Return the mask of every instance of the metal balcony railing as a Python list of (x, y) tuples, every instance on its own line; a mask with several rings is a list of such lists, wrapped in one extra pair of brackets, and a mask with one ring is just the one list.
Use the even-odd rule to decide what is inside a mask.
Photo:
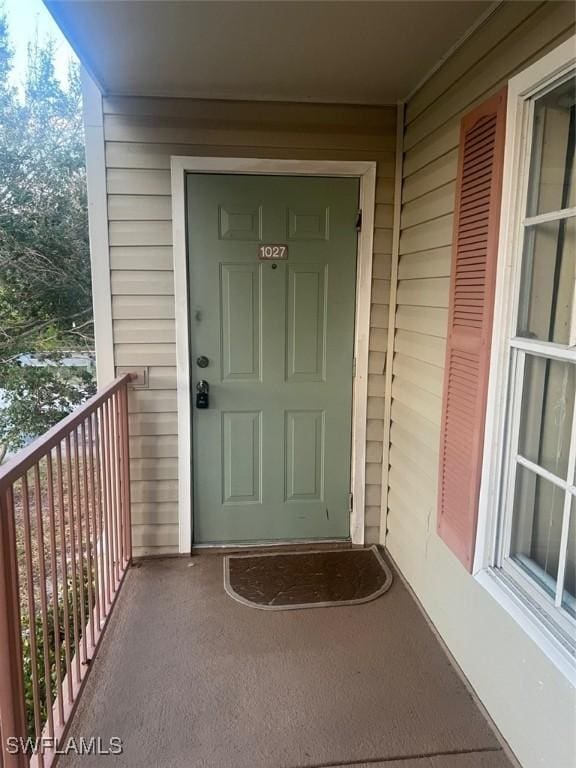
[(55, 759), (99, 641), (131, 559), (130, 490), (127, 386), (131, 376), (127, 375), (116, 380), (0, 468), (0, 767), (30, 766), (48, 768)]

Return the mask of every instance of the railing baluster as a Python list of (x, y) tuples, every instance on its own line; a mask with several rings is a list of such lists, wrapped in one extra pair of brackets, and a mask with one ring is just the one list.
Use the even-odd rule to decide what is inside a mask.
[(84, 548), (82, 519), (83, 517), (83, 510), (80, 477), (80, 461), (78, 439), (78, 427), (76, 427), (72, 433), (72, 437), (74, 449), (74, 489), (77, 501), (76, 507), (77, 511), (77, 526), (79, 566), (79, 591), (80, 613), (82, 658), (82, 664), (88, 663), (87, 639), (87, 634), (86, 629), (87, 625), (85, 595), (85, 589), (84, 585), (85, 577)]
[(26, 756), (21, 752), (15, 755), (4, 752), (3, 748), (9, 738), (25, 738), (27, 734), (23, 671), (22, 664), (22, 644), (16, 534), (13, 487), (10, 485), (0, 493), (0, 649), (4, 652), (0, 653), (0, 733), (1, 740), (0, 751), (4, 759), (3, 764), (4, 768), (22, 768), (28, 764)]
[(54, 485), (52, 452), (49, 452), (46, 457), (47, 479), (47, 493), (50, 530), (50, 568), (52, 583), (52, 607), (53, 613), (54, 635), (55, 672), (56, 682), (56, 698), (58, 709), (59, 725), (64, 726), (64, 710), (62, 684), (61, 661), (59, 594), (59, 588), (57, 570), (57, 551), (54, 494)]
[(104, 460), (100, 448), (102, 433), (101, 411), (99, 408), (94, 414), (94, 430), (96, 462), (97, 467), (96, 476), (98, 507), (99, 552), (100, 566), (101, 592), (101, 608), (103, 616), (107, 615), (109, 598), (108, 594), (104, 540), (105, 536), (104, 532), (105, 504), (105, 489), (103, 479), (103, 465)]
[(112, 480), (113, 484), (114, 504), (114, 514), (113, 523), (114, 537), (115, 559), (115, 575), (116, 583), (119, 583), (120, 577), (120, 569), (121, 553), (119, 531), (119, 517), (120, 503), (118, 462), (119, 462), (118, 450), (119, 446), (118, 437), (118, 420), (116, 398), (116, 392), (110, 400), (111, 437), (113, 461), (112, 464), (113, 475)]
[(108, 458), (109, 480), (109, 528), (110, 542), (111, 564), (111, 581), (112, 589), (115, 593), (116, 587), (116, 545), (114, 530), (115, 506), (114, 458), (114, 436), (112, 410), (112, 404), (110, 399), (106, 402), (107, 422), (107, 442)]
[(70, 540), (71, 556), (70, 560), (71, 568), (72, 600), (73, 622), (73, 641), (74, 657), (77, 684), (81, 682), (81, 669), (78, 600), (77, 579), (76, 540), (75, 518), (74, 511), (75, 508), (74, 497), (72, 461), (72, 456), (70, 434), (65, 437), (67, 494), (69, 513), (68, 518), (70, 534)]
[(123, 388), (120, 392), (120, 424), (122, 452), (122, 525), (123, 531), (125, 564), (130, 561), (132, 556), (131, 545), (131, 500), (130, 477), (130, 457), (128, 423), (128, 395), (127, 388)]
[(37, 462), (34, 468), (34, 478), (35, 500), (37, 547), (39, 567), (39, 585), (42, 631), (44, 663), (44, 681), (48, 734), (50, 738), (54, 737), (53, 703), (52, 696), (50, 655), (50, 633), (48, 611), (48, 603), (46, 585), (45, 547), (42, 497), (40, 477), (40, 466)]
[(107, 404), (103, 403), (101, 414), (102, 438), (103, 469), (104, 503), (104, 536), (103, 545), (105, 550), (106, 572), (107, 603), (110, 604), (112, 599), (113, 591), (111, 544), (110, 513), (111, 500), (110, 499), (110, 482), (108, 425)]
[(64, 500), (64, 487), (62, 461), (62, 445), (58, 442), (56, 449), (57, 483), (61, 554), (61, 569), (63, 596), (63, 608), (64, 640), (68, 697), (68, 702), (71, 706), (73, 700), (73, 688), (72, 655), (70, 636), (69, 595), (67, 556), (67, 543)]
[(91, 529), (90, 520), (91, 514), (88, 487), (88, 479), (87, 458), (85, 422), (82, 422), (80, 426), (82, 465), (83, 497), (84, 501), (85, 521), (85, 548), (86, 554), (87, 586), (87, 601), (88, 609), (87, 620), (90, 633), (90, 643), (91, 645), (90, 656), (92, 655), (95, 644), (94, 607), (93, 588), (92, 590), (93, 579), (91, 551)]
[[(9, 736), (40, 738), (61, 739), (87, 671), (86, 661), (93, 655), (131, 558), (129, 445), (127, 394), (128, 376), (121, 377), (0, 468), (0, 768), (51, 768), (55, 752), (44, 745), (31, 756), (21, 749), (16, 755), (8, 752), (6, 740)], [(22, 563), (18, 557), (20, 523), (22, 527)]]
[[(34, 572), (31, 528), (30, 523), (30, 505), (29, 500), (28, 477), (26, 472), (21, 478), (22, 510), (24, 534), (24, 548), (26, 568), (28, 616), (28, 639), (30, 651), (30, 660), (32, 683), (33, 714), (35, 737), (40, 738), (42, 730), (42, 725), (40, 717), (40, 699), (38, 669), (38, 659), (36, 631), (36, 618)], [(43, 766), (43, 756), (40, 752), (38, 756), (40, 766)]]
[[(98, 555), (98, 515), (96, 498), (94, 468), (94, 442), (92, 426), (92, 414), (90, 414), (86, 421), (86, 435), (88, 443), (88, 476), (90, 501), (93, 538), (89, 537), (94, 576), (94, 622), (98, 633), (101, 629), (100, 594)], [(91, 641), (95, 644), (94, 632)]]

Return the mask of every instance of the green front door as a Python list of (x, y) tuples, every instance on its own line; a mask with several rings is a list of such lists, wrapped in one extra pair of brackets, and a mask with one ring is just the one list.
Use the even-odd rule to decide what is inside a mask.
[[(193, 443), (194, 543), (281, 541), (299, 539), (348, 539), (356, 254), (359, 180), (339, 178), (190, 174), (187, 179), (188, 241), (191, 349), (190, 353)], [(201, 379), (209, 383), (208, 408), (196, 407), (197, 384)], [(284, 254), (284, 259), (264, 258)]]

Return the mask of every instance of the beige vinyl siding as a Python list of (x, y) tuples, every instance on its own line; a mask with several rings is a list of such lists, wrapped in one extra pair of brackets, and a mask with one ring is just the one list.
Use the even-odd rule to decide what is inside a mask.
[(569, 765), (574, 692), (552, 664), (520, 628), (460, 565), (436, 534), (438, 455), (454, 206), (460, 120), (463, 114), (498, 90), (514, 74), (574, 33), (574, 5), (566, 2), (540, 3), (506, 2), (484, 23), (408, 102), (406, 112), (401, 227), (391, 412), (390, 462), (386, 546), (525, 767)]
[(164, 554), (178, 550), (176, 369), (171, 210), (170, 159), (172, 155), (225, 156), (301, 159), (369, 160), (378, 162), (370, 341), (366, 486), (366, 541), (375, 542), (379, 539), (382, 458), (384, 371), (387, 337), (393, 201), (396, 109), (387, 108), (160, 99), (106, 98), (103, 103), (106, 155), (113, 327), (115, 364), (123, 369), (148, 367), (149, 389), (131, 393), (130, 406), (132, 490), (135, 555)]

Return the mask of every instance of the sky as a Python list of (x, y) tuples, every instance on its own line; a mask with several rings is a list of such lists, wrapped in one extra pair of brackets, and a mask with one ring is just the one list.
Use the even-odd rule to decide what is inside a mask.
[(54, 38), (56, 45), (56, 73), (60, 80), (66, 81), (69, 58), (75, 58), (75, 55), (48, 11), (41, 0), (0, 0), (0, 7), (4, 6), (8, 21), (10, 38), (14, 51), (14, 67), (13, 76), (14, 84), (21, 88), (25, 73), (27, 56), (27, 45), (34, 37), (37, 30), (40, 41), (50, 36)]

